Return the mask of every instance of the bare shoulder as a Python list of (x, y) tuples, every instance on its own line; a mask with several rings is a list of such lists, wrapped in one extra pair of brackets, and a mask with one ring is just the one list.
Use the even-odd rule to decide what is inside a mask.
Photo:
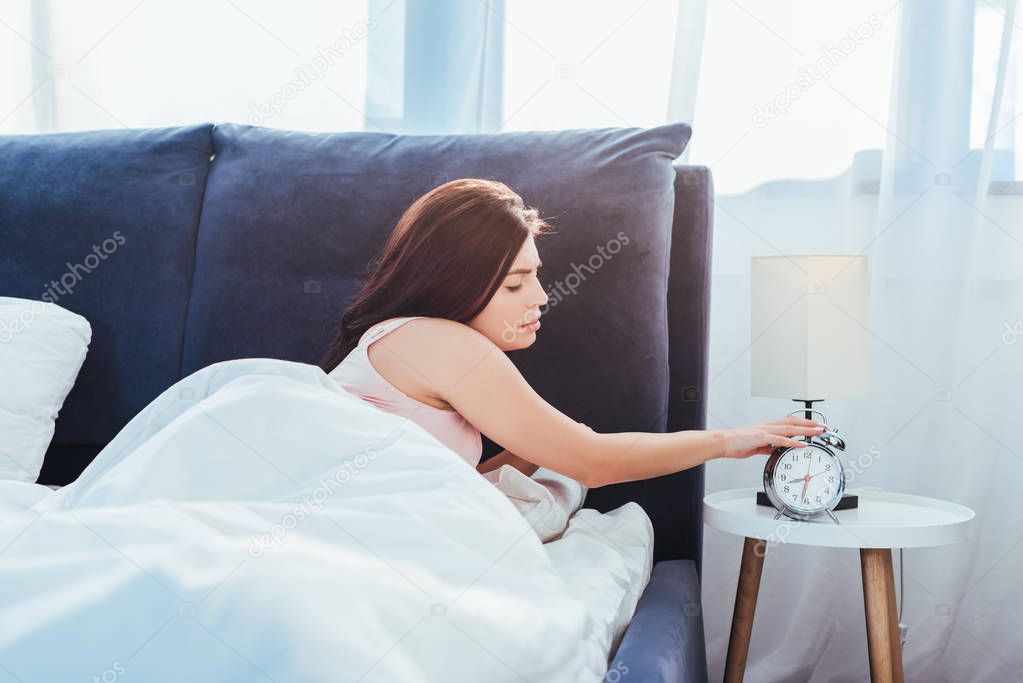
[(463, 371), (494, 351), (501, 351), (486, 336), (465, 324), (442, 318), (424, 317), (409, 321), (392, 332), (388, 337), (393, 337), (392, 345), (394, 349), (422, 368), (426, 377), (435, 377), (435, 382), (441, 383), (450, 379), (450, 374)]
[(424, 317), (411, 320), (393, 331), (389, 336), (412, 348), (419, 348), (437, 354), (476, 349), (487, 351), (498, 348), (488, 338), (468, 325), (448, 319), (436, 317)]
[(379, 373), (399, 389), (421, 401), (441, 407), (447, 403), (440, 398), (444, 393), (444, 388), (452, 385), (471, 368), (493, 352), (501, 350), (484, 335), (465, 324), (442, 318), (424, 317), (411, 320), (395, 329), (371, 345), (368, 352), (370, 360)]

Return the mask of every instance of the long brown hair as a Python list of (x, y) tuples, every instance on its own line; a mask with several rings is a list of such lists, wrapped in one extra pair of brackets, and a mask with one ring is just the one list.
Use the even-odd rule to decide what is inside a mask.
[(474, 319), (492, 298), (528, 236), (549, 233), (548, 225), (535, 209), (524, 206), (522, 198), (503, 183), (480, 179), (459, 179), (440, 185), (415, 201), (401, 216), (381, 252), (369, 265), (371, 273), (362, 289), (348, 301), (340, 322), (340, 330), (319, 365), (328, 374), (355, 348), (362, 333), (379, 322), (396, 317), (417, 316), (440, 317), (463, 323)]

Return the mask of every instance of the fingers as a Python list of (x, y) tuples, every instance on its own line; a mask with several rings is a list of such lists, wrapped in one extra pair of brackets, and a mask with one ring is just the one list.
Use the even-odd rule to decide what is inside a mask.
[(822, 432), (822, 427), (814, 427), (792, 426), (793, 427), (788, 427), (782, 430), (786, 435), (814, 435)]
[(800, 448), (807, 446), (805, 442), (792, 439), (782, 435), (768, 434), (767, 437), (769, 443), (775, 447), (786, 446)]
[(773, 444), (761, 445), (753, 447), (741, 454), (732, 457), (746, 458), (759, 455), (770, 455), (780, 446), (786, 446), (790, 445), (801, 446), (805, 444), (773, 435), (765, 435), (765, 441), (773, 441), (777, 440), (778, 444)]
[(814, 420), (792, 416), (788, 416), (785, 420), (787, 424), (809, 426), (823, 426), (822, 424)]
[(787, 436), (806, 435), (816, 435), (822, 433), (824, 427), (795, 426), (780, 424), (765, 424), (765, 431), (782, 434)]
[(776, 425), (789, 425), (813, 427), (825, 427), (827, 426), (817, 421), (792, 416), (770, 421), (763, 424)]
[(733, 430), (736, 443), (733, 448), (733, 454), (727, 457), (746, 457), (762, 454), (769, 454), (780, 447), (802, 448), (808, 445), (806, 441), (799, 440), (789, 437), (794, 436), (819, 434), (821, 429), (807, 426), (781, 425), (776, 424), (773, 428), (767, 429), (750, 428), (742, 430)]

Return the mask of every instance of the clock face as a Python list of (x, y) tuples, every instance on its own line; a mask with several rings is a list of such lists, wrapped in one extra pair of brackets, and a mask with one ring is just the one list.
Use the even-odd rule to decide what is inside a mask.
[(785, 505), (792, 509), (800, 512), (813, 513), (829, 508), (831, 503), (841, 492), (843, 475), (841, 471), (841, 464), (837, 456), (818, 447), (809, 446), (789, 449), (779, 458), (773, 470), (772, 483), (775, 491)]

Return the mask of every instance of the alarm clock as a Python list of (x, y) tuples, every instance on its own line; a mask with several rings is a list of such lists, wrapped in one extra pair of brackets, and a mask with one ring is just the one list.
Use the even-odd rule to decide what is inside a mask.
[(802, 437), (806, 444), (799, 447), (786, 446), (775, 449), (766, 461), (763, 477), (764, 492), (772, 505), (779, 511), (775, 519), (783, 515), (799, 521), (808, 521), (827, 514), (838, 525), (838, 520), (833, 511), (843, 499), (845, 487), (845, 475), (843, 466), (837, 451), (845, 451), (845, 441), (837, 434), (838, 430), (827, 426), (827, 418), (818, 410), (798, 410), (788, 415), (805, 415), (808, 419), (813, 412), (820, 416), (820, 422), (826, 426), (825, 431), (818, 435)]

